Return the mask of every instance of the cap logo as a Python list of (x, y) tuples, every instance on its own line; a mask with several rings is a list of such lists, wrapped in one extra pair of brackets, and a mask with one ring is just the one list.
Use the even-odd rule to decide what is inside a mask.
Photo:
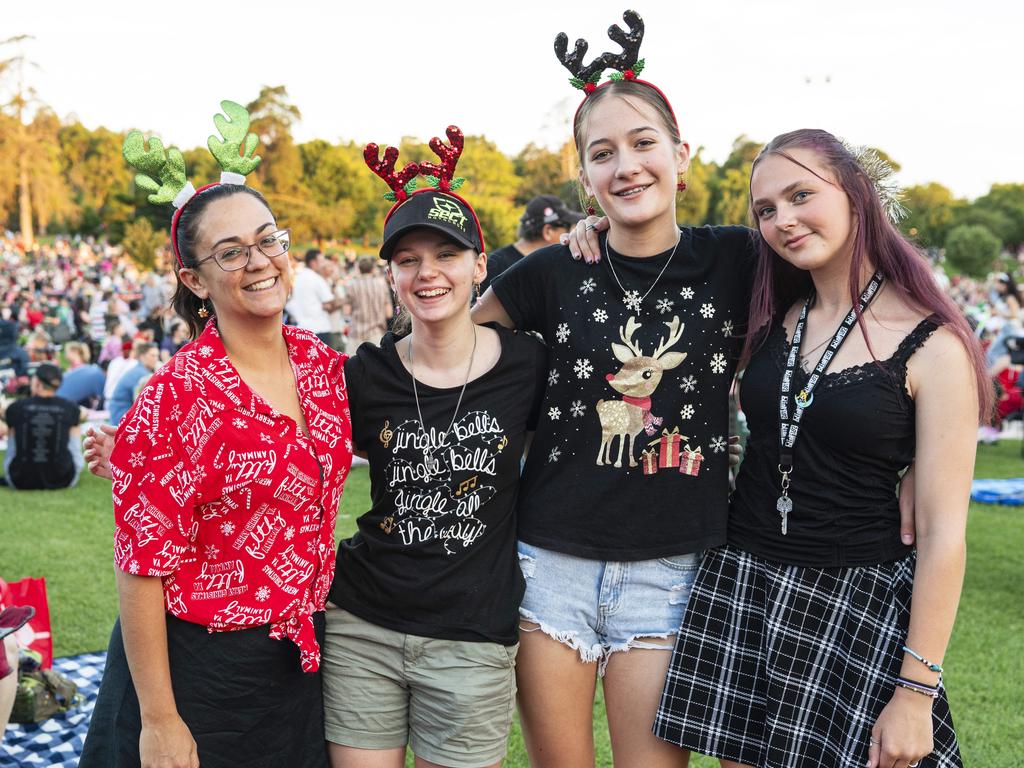
[(430, 209), (427, 215), (427, 219), (455, 225), (464, 232), (466, 231), (467, 218), (463, 213), (460, 207), (453, 201), (447, 198), (441, 197), (433, 197), (434, 207)]

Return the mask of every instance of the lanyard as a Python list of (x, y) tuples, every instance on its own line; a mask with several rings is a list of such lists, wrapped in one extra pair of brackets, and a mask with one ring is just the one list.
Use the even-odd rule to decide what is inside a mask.
[(796, 324), (780, 388), (780, 461), (778, 469), (782, 476), (781, 485), (782, 493), (777, 502), (777, 510), (781, 516), (781, 533), (786, 536), (788, 529), (788, 515), (793, 509), (793, 503), (788, 493), (793, 465), (793, 450), (799, 431), (799, 423), (806, 408), (810, 407), (813, 401), (815, 388), (857, 320), (858, 314), (862, 314), (879, 290), (884, 279), (881, 272), (876, 272), (859, 298), (859, 312), (852, 308), (836, 331), (831, 341), (823, 352), (805, 386), (792, 398), (795, 406), (791, 411), (789, 402), (792, 384), (800, 356), (800, 349), (812, 296), (806, 300)]

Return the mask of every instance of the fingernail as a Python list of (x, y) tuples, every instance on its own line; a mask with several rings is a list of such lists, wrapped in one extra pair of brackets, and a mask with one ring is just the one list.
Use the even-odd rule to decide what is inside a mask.
[(572, 258), (575, 260), (580, 260), (581, 256), (579, 253), (572, 253)]
[(909, 534), (903, 534), (901, 537), (903, 543), (910, 545), (913, 541), (913, 536)]

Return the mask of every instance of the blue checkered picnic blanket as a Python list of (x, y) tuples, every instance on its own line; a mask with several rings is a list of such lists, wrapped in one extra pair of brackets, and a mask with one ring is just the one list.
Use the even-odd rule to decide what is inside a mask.
[(25, 766), (46, 766), (50, 768), (72, 768), (77, 767), (102, 677), (106, 657), (105, 653), (87, 653), (54, 660), (54, 669), (66, 675), (76, 683), (79, 691), (84, 697), (82, 704), (65, 714), (56, 716), (42, 723), (29, 725), (9, 725), (0, 744), (0, 768), (21, 768)]

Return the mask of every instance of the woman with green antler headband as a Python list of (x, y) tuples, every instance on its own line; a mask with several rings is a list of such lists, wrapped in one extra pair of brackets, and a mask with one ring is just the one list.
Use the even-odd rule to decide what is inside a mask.
[(181, 153), (133, 130), (124, 141), (124, 156), (140, 172), (135, 181), (153, 203), (174, 203), (171, 236), (177, 282), (173, 305), (189, 326), (193, 339), (156, 372), (121, 422), (107, 465), (96, 456), (105, 454), (110, 438), (93, 435), (92, 470), (112, 477), (120, 616), (112, 635), (106, 668), (80, 764), (84, 768), (139, 765), (178, 768), (263, 765), (320, 768), (326, 765), (319, 670), (324, 608), (334, 569), (334, 522), (351, 455), (351, 433), (341, 357), (308, 332), (281, 324), (292, 278), (288, 256), (289, 230), (279, 228), (266, 200), (243, 182), (260, 160), (245, 108), (225, 100), (208, 145), (224, 170), (221, 181), (196, 190), (187, 181)]

